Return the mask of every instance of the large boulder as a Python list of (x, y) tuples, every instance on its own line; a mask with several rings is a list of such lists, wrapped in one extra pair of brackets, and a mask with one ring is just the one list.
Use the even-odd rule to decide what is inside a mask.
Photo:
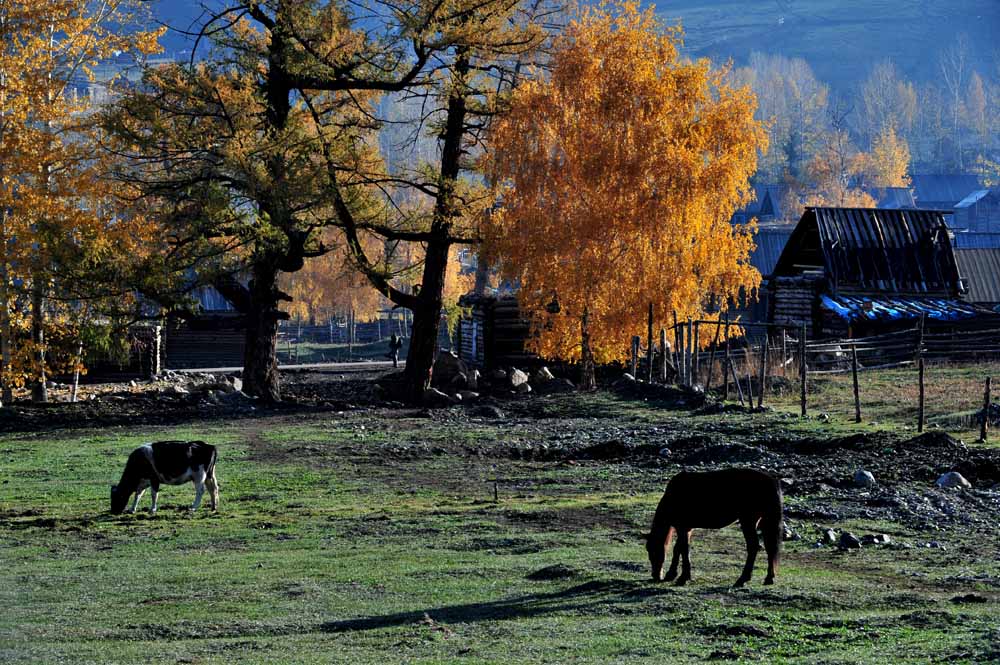
[(855, 485), (860, 488), (870, 488), (876, 485), (876, 481), (874, 475), (869, 471), (862, 469), (858, 469), (855, 473), (853, 479)]
[(429, 388), (424, 391), (423, 398), (424, 405), (430, 407), (448, 407), (460, 402), (448, 394), (434, 388)]
[(468, 385), (467, 377), (469, 369), (465, 362), (452, 352), (448, 351), (441, 351), (438, 356), (433, 367), (432, 385), (436, 387), (448, 387), (452, 389), (463, 389)]
[(942, 475), (937, 479), (936, 484), (939, 487), (947, 489), (952, 488), (963, 488), (967, 489), (972, 487), (971, 483), (961, 474), (955, 471), (951, 471)]
[(537, 384), (542, 384), (553, 380), (555, 377), (547, 367), (543, 366), (533, 374), (532, 381)]

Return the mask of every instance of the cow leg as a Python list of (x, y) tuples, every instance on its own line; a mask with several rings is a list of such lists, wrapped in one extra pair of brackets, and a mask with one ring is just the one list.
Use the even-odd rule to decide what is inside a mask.
[(196, 490), (195, 500), (191, 508), (191, 512), (195, 512), (200, 505), (205, 488), (206, 475), (203, 468), (200, 467), (194, 474), (192, 479)]
[[(671, 581), (675, 579), (677, 575), (677, 572), (680, 555), (679, 540), (675, 540), (672, 554), (672, 558), (670, 566), (664, 578), (664, 581)], [(675, 538), (676, 536), (676, 530), (675, 532)]]
[(760, 548), (757, 532), (757, 525), (759, 520), (755, 518), (745, 518), (740, 520), (740, 525), (746, 542), (747, 556), (743, 572), (734, 585), (735, 588), (741, 587), (751, 579), (756, 557)]
[(132, 504), (127, 512), (131, 513), (135, 513), (139, 502), (149, 484), (148, 481), (140, 481), (140, 482), (136, 489)]
[(213, 468), (212, 474), (206, 478), (205, 484), (207, 489), (209, 490), (210, 504), (212, 510), (217, 512), (219, 500), (219, 493), (218, 482)]
[(677, 535), (678, 541), (675, 547), (680, 549), (680, 554), (682, 562), (682, 571), (680, 576), (676, 582), (676, 586), (682, 586), (691, 579), (691, 569), (689, 557), (689, 546), (691, 529), (677, 529)]
[(775, 573), (779, 560), (782, 535), (782, 522), (780, 516), (775, 520), (765, 520), (763, 527), (764, 544), (768, 559), (768, 570), (764, 582), (765, 585), (770, 585), (774, 583)]
[(151, 513), (154, 514), (158, 511), (158, 491), (159, 487), (158, 483), (152, 483), (150, 488), (152, 501)]

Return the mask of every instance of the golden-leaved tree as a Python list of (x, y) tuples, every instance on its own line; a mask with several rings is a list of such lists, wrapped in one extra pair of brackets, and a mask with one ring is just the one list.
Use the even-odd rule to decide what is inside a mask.
[[(121, 284), (106, 283), (104, 278), (120, 276), (127, 271), (126, 263), (140, 251), (149, 230), (143, 219), (118, 208), (107, 175), (107, 156), (96, 150), (98, 128), (92, 122), (94, 107), (89, 96), (77, 92), (98, 82), (95, 67), (102, 59), (132, 54), (141, 57), (157, 51), (160, 30), (138, 30), (145, 8), (139, 0), (106, 0), (97, 4), (86, 0), (5, 0), (0, 3), (0, 331), (4, 399), (10, 399), (10, 387), (29, 381), (36, 400), (46, 400), (46, 370), (60, 369), (47, 354), (46, 330), (62, 325), (53, 337), (69, 339), (75, 348), (81, 321), (102, 310), (94, 303), (121, 305)], [(30, 341), (23, 340), (16, 327), (30, 318)], [(18, 357), (29, 368), (14, 372)], [(115, 83), (104, 79), (97, 87), (107, 89)]]
[(754, 119), (756, 100), (747, 87), (735, 88), (726, 83), (726, 70), (714, 68), (706, 59), (687, 63), (680, 55), (681, 29), (663, 27), (651, 10), (641, 11), (634, 1), (583, 10), (553, 47), (549, 76), (524, 83), (515, 91), (510, 112), (494, 127), (485, 166), (500, 186), (501, 207), (490, 219), (486, 235), (488, 255), (499, 261), (506, 276), (520, 283), (520, 305), (532, 315), (534, 349), (543, 356), (582, 360), (582, 388), (594, 386), (593, 363), (624, 358), (630, 337), (643, 329), (650, 302), (659, 321), (666, 321), (673, 311), (681, 318), (702, 316), (711, 299), (724, 304), (757, 287), (761, 275), (747, 262), (753, 246), (752, 231), (728, 224), (733, 211), (750, 200), (749, 178), (767, 141), (763, 125)]

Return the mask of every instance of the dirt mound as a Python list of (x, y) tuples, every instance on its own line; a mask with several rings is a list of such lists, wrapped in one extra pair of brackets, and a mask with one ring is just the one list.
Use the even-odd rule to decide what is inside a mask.
[(572, 567), (564, 564), (557, 564), (548, 566), (528, 574), (526, 578), (533, 581), (546, 581), (573, 578), (580, 575), (579, 571)]
[(759, 448), (738, 443), (722, 443), (709, 445), (686, 456), (681, 461), (684, 465), (745, 464), (758, 462), (766, 457), (766, 453)]
[(570, 457), (574, 459), (608, 460), (617, 459), (623, 459), (642, 456), (654, 456), (659, 454), (660, 446), (653, 444), (639, 444), (618, 439), (614, 439), (594, 444), (570, 453)]

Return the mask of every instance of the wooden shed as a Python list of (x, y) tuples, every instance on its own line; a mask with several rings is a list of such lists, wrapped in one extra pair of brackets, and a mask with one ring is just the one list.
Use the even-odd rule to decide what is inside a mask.
[(806, 326), (809, 337), (846, 337), (908, 327), (923, 317), (932, 322), (954, 322), (975, 318), (983, 313), (984, 309), (962, 300), (965, 284), (961, 278), (943, 212), (912, 209), (874, 209), (811, 207), (806, 209), (777, 262), (769, 288), (771, 292), (769, 319), (774, 323)]
[(480, 369), (504, 369), (510, 367), (524, 368), (538, 363), (539, 358), (525, 349), (530, 331), (529, 322), (522, 316), (516, 296), (490, 296), (469, 294), (461, 298), (459, 304), (470, 312), (459, 320), (456, 332), (456, 346), (462, 359), (469, 364)]

